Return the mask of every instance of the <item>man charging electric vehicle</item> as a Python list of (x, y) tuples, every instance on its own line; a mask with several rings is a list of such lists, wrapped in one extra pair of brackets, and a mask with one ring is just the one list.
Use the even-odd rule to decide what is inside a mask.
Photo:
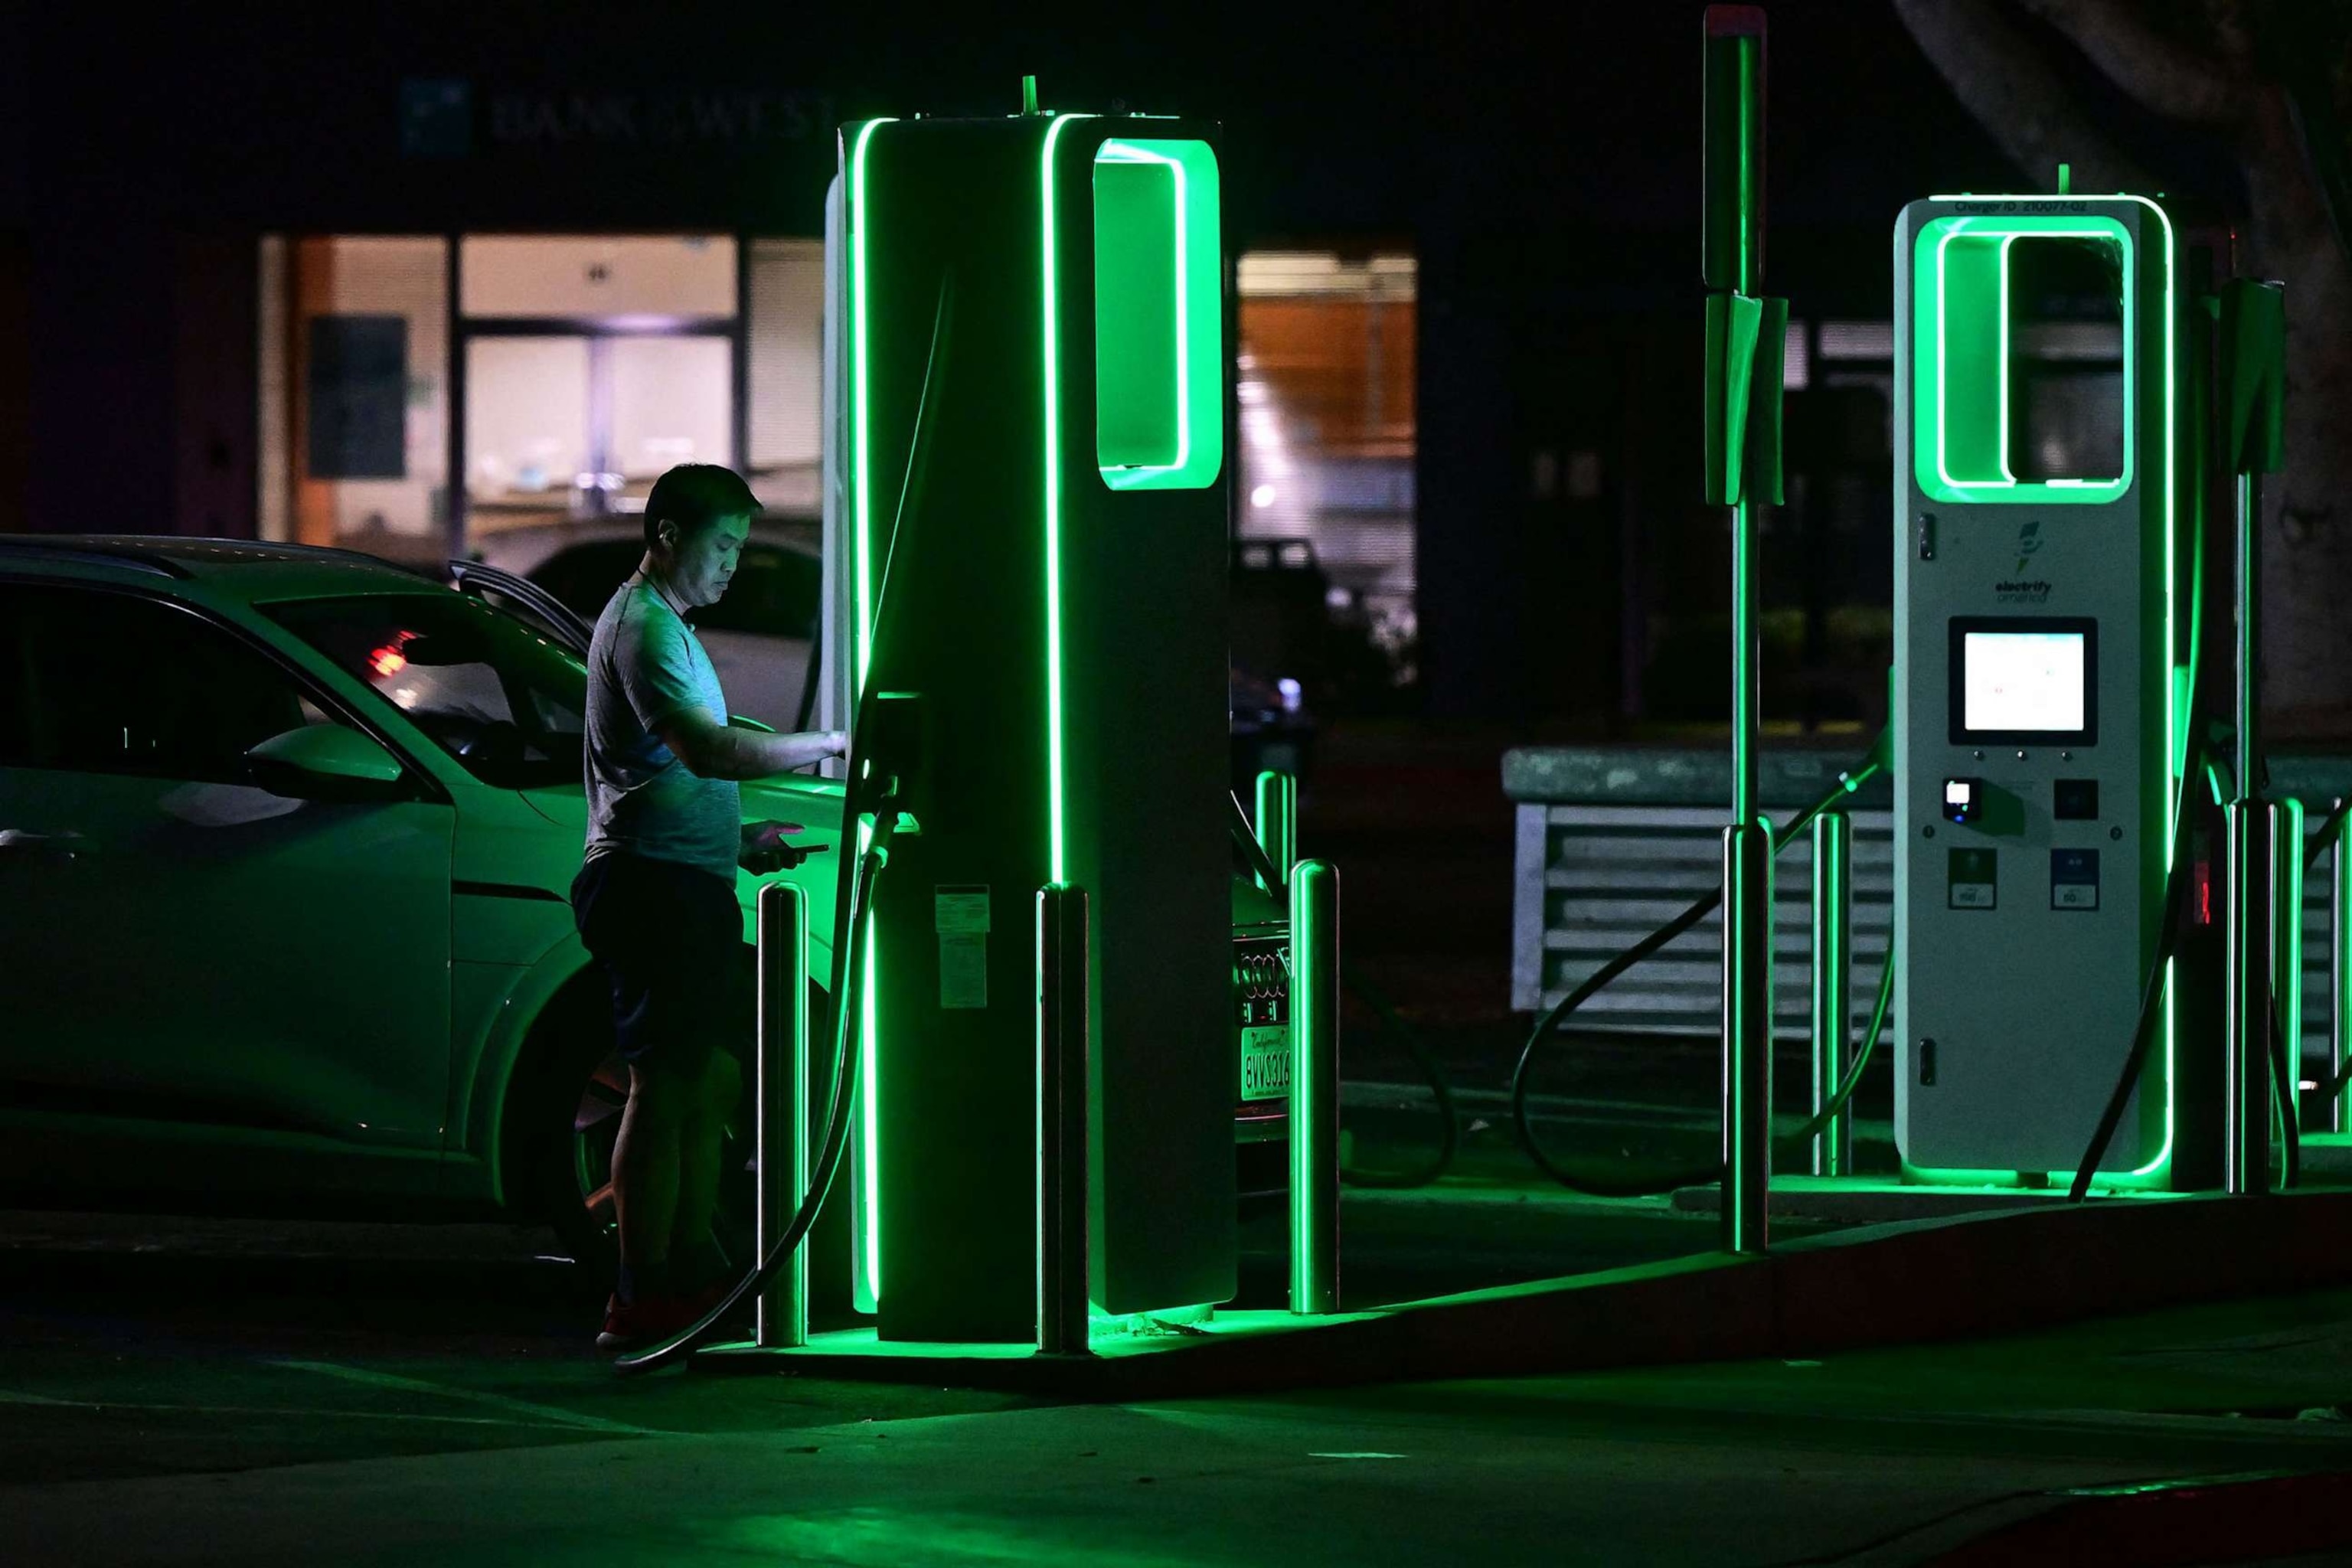
[(734, 879), (738, 867), (761, 874), (797, 863), (793, 823), (741, 823), (738, 781), (781, 774), (845, 752), (844, 731), (781, 734), (731, 725), (718, 676), (686, 616), (724, 595), (759, 505), (743, 479), (723, 466), (691, 464), (672, 468), (655, 483), (644, 511), (645, 558), (599, 616), (590, 650), (584, 763), (589, 815), (583, 865), (572, 889), (577, 927), (610, 981), (616, 1047), (630, 1067), (630, 1090), (612, 1162), (621, 1262), (598, 1346), (621, 1350), (677, 1332), (714, 1306), (730, 1282), (727, 1261), (711, 1237), (722, 1134), (740, 1093), (740, 1074), (727, 1035), (749, 1037), (751, 1011)]

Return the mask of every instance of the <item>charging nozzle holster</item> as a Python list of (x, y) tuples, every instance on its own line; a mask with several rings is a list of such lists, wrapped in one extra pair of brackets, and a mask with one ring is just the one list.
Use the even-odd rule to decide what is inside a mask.
[(859, 774), (850, 784), (856, 810), (871, 811), (884, 796), (896, 796), (897, 810), (919, 821), (925, 809), (925, 761), (929, 752), (928, 707), (920, 692), (882, 691), (875, 693), (854, 742)]

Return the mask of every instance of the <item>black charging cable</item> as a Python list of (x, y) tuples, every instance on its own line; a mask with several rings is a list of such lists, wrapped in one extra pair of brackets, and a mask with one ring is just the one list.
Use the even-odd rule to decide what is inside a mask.
[[(1521, 1049), (1511, 1079), (1511, 1114), (1518, 1142), (1532, 1162), (1559, 1185), (1591, 1197), (1647, 1197), (1721, 1179), (1720, 1160), (1705, 1164), (1627, 1163), (1569, 1165), (1545, 1149), (1534, 1128), (1529, 1104), (1532, 1067), (1540, 1044), (1579, 1009), (1615, 980), (1696, 926), (1720, 905), (1724, 889), (1719, 883), (1676, 915), (1588, 976), (1536, 1022)], [(1877, 997), (1863, 1045), (1838, 1091), (1796, 1134), (1775, 1142), (1790, 1144), (1810, 1141), (1829, 1125), (1850, 1100), (1876, 1047), (1891, 997), (1895, 955), (1891, 932)], [(1892, 731), (1883, 731), (1862, 764), (1841, 776), (1835, 787), (1771, 835), (1774, 856), (1884, 768)]]

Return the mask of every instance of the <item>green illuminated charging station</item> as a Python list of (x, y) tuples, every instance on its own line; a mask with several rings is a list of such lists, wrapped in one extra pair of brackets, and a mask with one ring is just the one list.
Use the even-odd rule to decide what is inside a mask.
[[(2171, 224), (2157, 204), (2136, 196), (1940, 196), (1908, 205), (1895, 226), (1895, 737), (1896, 1138), (1908, 1180), (2003, 1183), (2072, 1175), (2111, 1090), (2158, 946), (2187, 691), (2179, 650), (2177, 260)], [(2154, 1051), (2098, 1170), (2103, 1185), (2165, 1185), (2173, 1139), (2170, 999)]]
[(870, 960), (856, 981), (863, 1053), (850, 1172), (854, 1294), (887, 1342), (1034, 1342), (1039, 1316), (1040, 889), (1066, 884), (1086, 889), (1088, 1297), (1095, 1314), (1179, 1316), (1230, 1299), (1236, 1284), (1227, 764), (1227, 333), (1215, 127), (1185, 120), (1028, 112), (1012, 118), (872, 120), (844, 127), (829, 310), (841, 557), (836, 667), (851, 689), (920, 693), (922, 759), (908, 804), (918, 831), (899, 836), (872, 911)]

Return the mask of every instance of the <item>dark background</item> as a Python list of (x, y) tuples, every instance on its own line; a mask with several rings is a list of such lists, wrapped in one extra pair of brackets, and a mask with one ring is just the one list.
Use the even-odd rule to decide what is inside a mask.
[[(814, 233), (839, 120), (877, 112), (1011, 112), (1029, 72), (1050, 107), (1185, 112), (1225, 122), (1229, 246), (1410, 247), (1420, 258), (1419, 709), (1440, 718), (1717, 718), (1727, 545), (1720, 518), (1698, 504), (1699, 4), (1565, 6), (1537, 23), (1442, 6), (1314, 12), (1192, 6), (1144, 26), (1090, 13), (1058, 26), (997, 26), (967, 9), (423, 5), (43, 8), (0, 24), (0, 528), (251, 532), (254, 247), (260, 233), (641, 228)], [(1771, 7), (1769, 277), (1799, 318), (1885, 319), (1892, 218), (1915, 195), (2018, 181), (1884, 6), (1867, 0), (1790, 0)], [(1869, 510), (1832, 531), (1800, 507), (1775, 521), (1768, 544), (1768, 606), (1885, 603), (1884, 483), (1853, 484)], [(1791, 406), (1791, 465), (1885, 466), (1874, 408)], [(1601, 494), (1574, 500), (1529, 484), (1533, 456), (1573, 444), (1603, 454)], [(1792, 717), (1851, 717), (1872, 660), (1863, 649), (1852, 681), (1767, 683)], [(404, 99), (457, 83), (457, 109), (404, 120)]]

